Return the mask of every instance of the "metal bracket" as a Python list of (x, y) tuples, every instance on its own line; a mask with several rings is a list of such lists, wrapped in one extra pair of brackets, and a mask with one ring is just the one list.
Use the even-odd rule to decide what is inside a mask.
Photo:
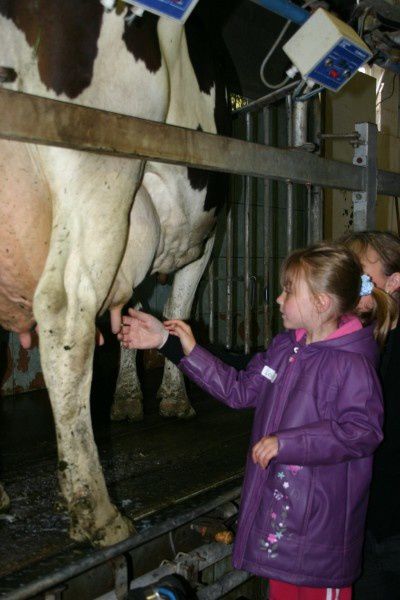
[(365, 144), (365, 142), (362, 138), (359, 132), (355, 131), (349, 134), (331, 133), (325, 134), (319, 133), (317, 136), (319, 140), (345, 141), (349, 142), (354, 148), (358, 148), (361, 145)]
[(355, 128), (360, 137), (360, 144), (354, 148), (353, 164), (364, 168), (364, 178), (363, 176), (364, 189), (353, 193), (354, 231), (370, 230), (375, 228), (376, 220), (377, 180), (377, 125), (369, 123), (357, 123)]
[(44, 600), (62, 600), (62, 596), (63, 592), (67, 589), (67, 585), (60, 585), (48, 591), (44, 594)]
[(124, 600), (128, 597), (129, 589), (128, 566), (126, 557), (122, 555), (110, 561), (114, 572), (114, 590), (117, 600)]

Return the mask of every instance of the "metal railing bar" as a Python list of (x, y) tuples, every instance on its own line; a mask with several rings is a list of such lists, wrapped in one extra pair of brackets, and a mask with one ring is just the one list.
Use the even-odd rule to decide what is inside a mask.
[(0, 88), (0, 138), (75, 149), (114, 156), (148, 159), (161, 162), (193, 166), (198, 168), (285, 181), (289, 179), (295, 183), (313, 183), (328, 187), (358, 191), (364, 187), (364, 168), (349, 164), (322, 158), (303, 151), (269, 147), (262, 144), (252, 143), (113, 113), (7, 90)]
[(160, 524), (110, 547), (98, 550), (94, 550), (83, 558), (74, 561), (62, 568), (53, 571), (29, 583), (20, 584), (26, 570), (29, 574), (33, 569), (24, 569), (13, 575), (6, 576), (0, 579), (0, 596), (12, 600), (24, 600), (53, 588), (57, 585), (66, 581), (89, 570), (155, 539), (160, 536), (185, 524), (225, 503), (238, 498), (240, 494), (241, 487), (237, 485), (231, 489), (207, 501), (193, 509), (184, 510), (179, 514), (169, 518)]
[(233, 111), (232, 112), (233, 115), (242, 114), (249, 112), (257, 111), (286, 97), (288, 93), (294, 89), (298, 85), (298, 81), (289, 84), (254, 101), (244, 106)]

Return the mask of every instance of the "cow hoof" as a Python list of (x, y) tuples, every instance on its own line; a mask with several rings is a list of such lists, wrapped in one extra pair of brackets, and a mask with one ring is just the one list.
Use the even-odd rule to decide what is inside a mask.
[(135, 529), (131, 521), (119, 513), (114, 506), (115, 515), (103, 526), (96, 529), (93, 527), (87, 529), (82, 525), (76, 522), (70, 527), (70, 536), (74, 541), (81, 542), (90, 542), (93, 546), (100, 547), (106, 547), (124, 540), (135, 533)]
[(91, 540), (94, 546), (101, 547), (106, 547), (117, 543), (124, 540), (133, 535), (136, 531), (131, 521), (119, 513), (118, 516), (110, 523), (109, 523), (103, 528), (97, 531), (93, 539)]
[(191, 405), (188, 400), (175, 401), (170, 399), (165, 399), (160, 402), (159, 412), (161, 416), (167, 418), (173, 417), (177, 417), (181, 419), (188, 419), (192, 418), (196, 416), (196, 412)]
[(127, 398), (115, 400), (112, 406), (111, 411), (111, 421), (121, 421), (126, 420), (135, 422), (143, 420), (143, 413), (142, 398), (137, 398), (125, 397)]
[(8, 511), (8, 510), (10, 506), (10, 500), (7, 494), (1, 484), (0, 485), (0, 513)]

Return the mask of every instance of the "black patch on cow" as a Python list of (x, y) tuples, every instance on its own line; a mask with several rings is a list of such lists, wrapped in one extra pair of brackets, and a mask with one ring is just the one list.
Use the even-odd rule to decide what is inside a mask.
[[(206, 188), (209, 178), (209, 171), (195, 168), (193, 167), (187, 167), (188, 178), (190, 182), (191, 187), (195, 190), (200, 191)], [(198, 124), (197, 131), (202, 131), (202, 126)]]
[(186, 35), (189, 55), (198, 83), (200, 90), (205, 93), (209, 94), (215, 82), (215, 73), (212, 53), (203, 24), (200, 19), (192, 15), (185, 25)]
[(64, 93), (70, 98), (75, 98), (86, 88), (90, 85), (92, 78), (94, 61), (97, 54), (97, 42), (102, 22), (103, 8), (98, 0), (0, 0), (0, 14), (12, 20), (16, 27), (24, 33), (27, 41), (37, 58), (40, 77), (42, 82), (50, 89), (54, 90), (57, 95)]
[(145, 64), (147, 69), (151, 72), (155, 73), (160, 69), (162, 61), (161, 58), (161, 52), (157, 32), (157, 28), (158, 16), (145, 12), (142, 17), (134, 19), (131, 24), (126, 23), (123, 38), (127, 48), (133, 55), (136, 60), (142, 60)]
[(209, 211), (215, 209), (217, 215), (225, 203), (229, 193), (229, 181), (230, 183), (229, 175), (225, 173), (220, 173), (209, 171), (208, 174), (209, 178), (208, 183), (207, 192), (204, 204), (204, 211)]
[[(185, 26), (190, 59), (194, 69), (200, 89), (204, 93), (209, 94), (214, 85), (216, 101), (214, 112), (214, 116), (217, 132), (222, 135), (231, 135), (231, 116), (227, 100), (227, 93), (224, 80), (225, 50), (220, 37), (220, 32), (212, 31), (205, 25), (203, 19), (195, 12), (188, 20)], [(194, 189), (201, 190), (208, 186), (204, 205), (205, 212), (214, 209), (218, 212), (224, 204), (228, 194), (229, 178), (227, 174), (192, 168), (188, 168), (188, 175), (191, 185)], [(201, 126), (196, 129), (201, 130)]]

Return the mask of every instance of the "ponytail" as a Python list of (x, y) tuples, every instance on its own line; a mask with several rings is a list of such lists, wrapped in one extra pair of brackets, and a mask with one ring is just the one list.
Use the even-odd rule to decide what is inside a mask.
[(391, 329), (396, 325), (399, 315), (399, 308), (398, 304), (394, 298), (386, 292), (378, 287), (374, 287), (371, 294), (374, 306), (370, 312), (361, 314), (360, 317), (365, 324), (375, 323), (374, 332), (374, 336), (380, 347), (383, 347), (387, 336)]

